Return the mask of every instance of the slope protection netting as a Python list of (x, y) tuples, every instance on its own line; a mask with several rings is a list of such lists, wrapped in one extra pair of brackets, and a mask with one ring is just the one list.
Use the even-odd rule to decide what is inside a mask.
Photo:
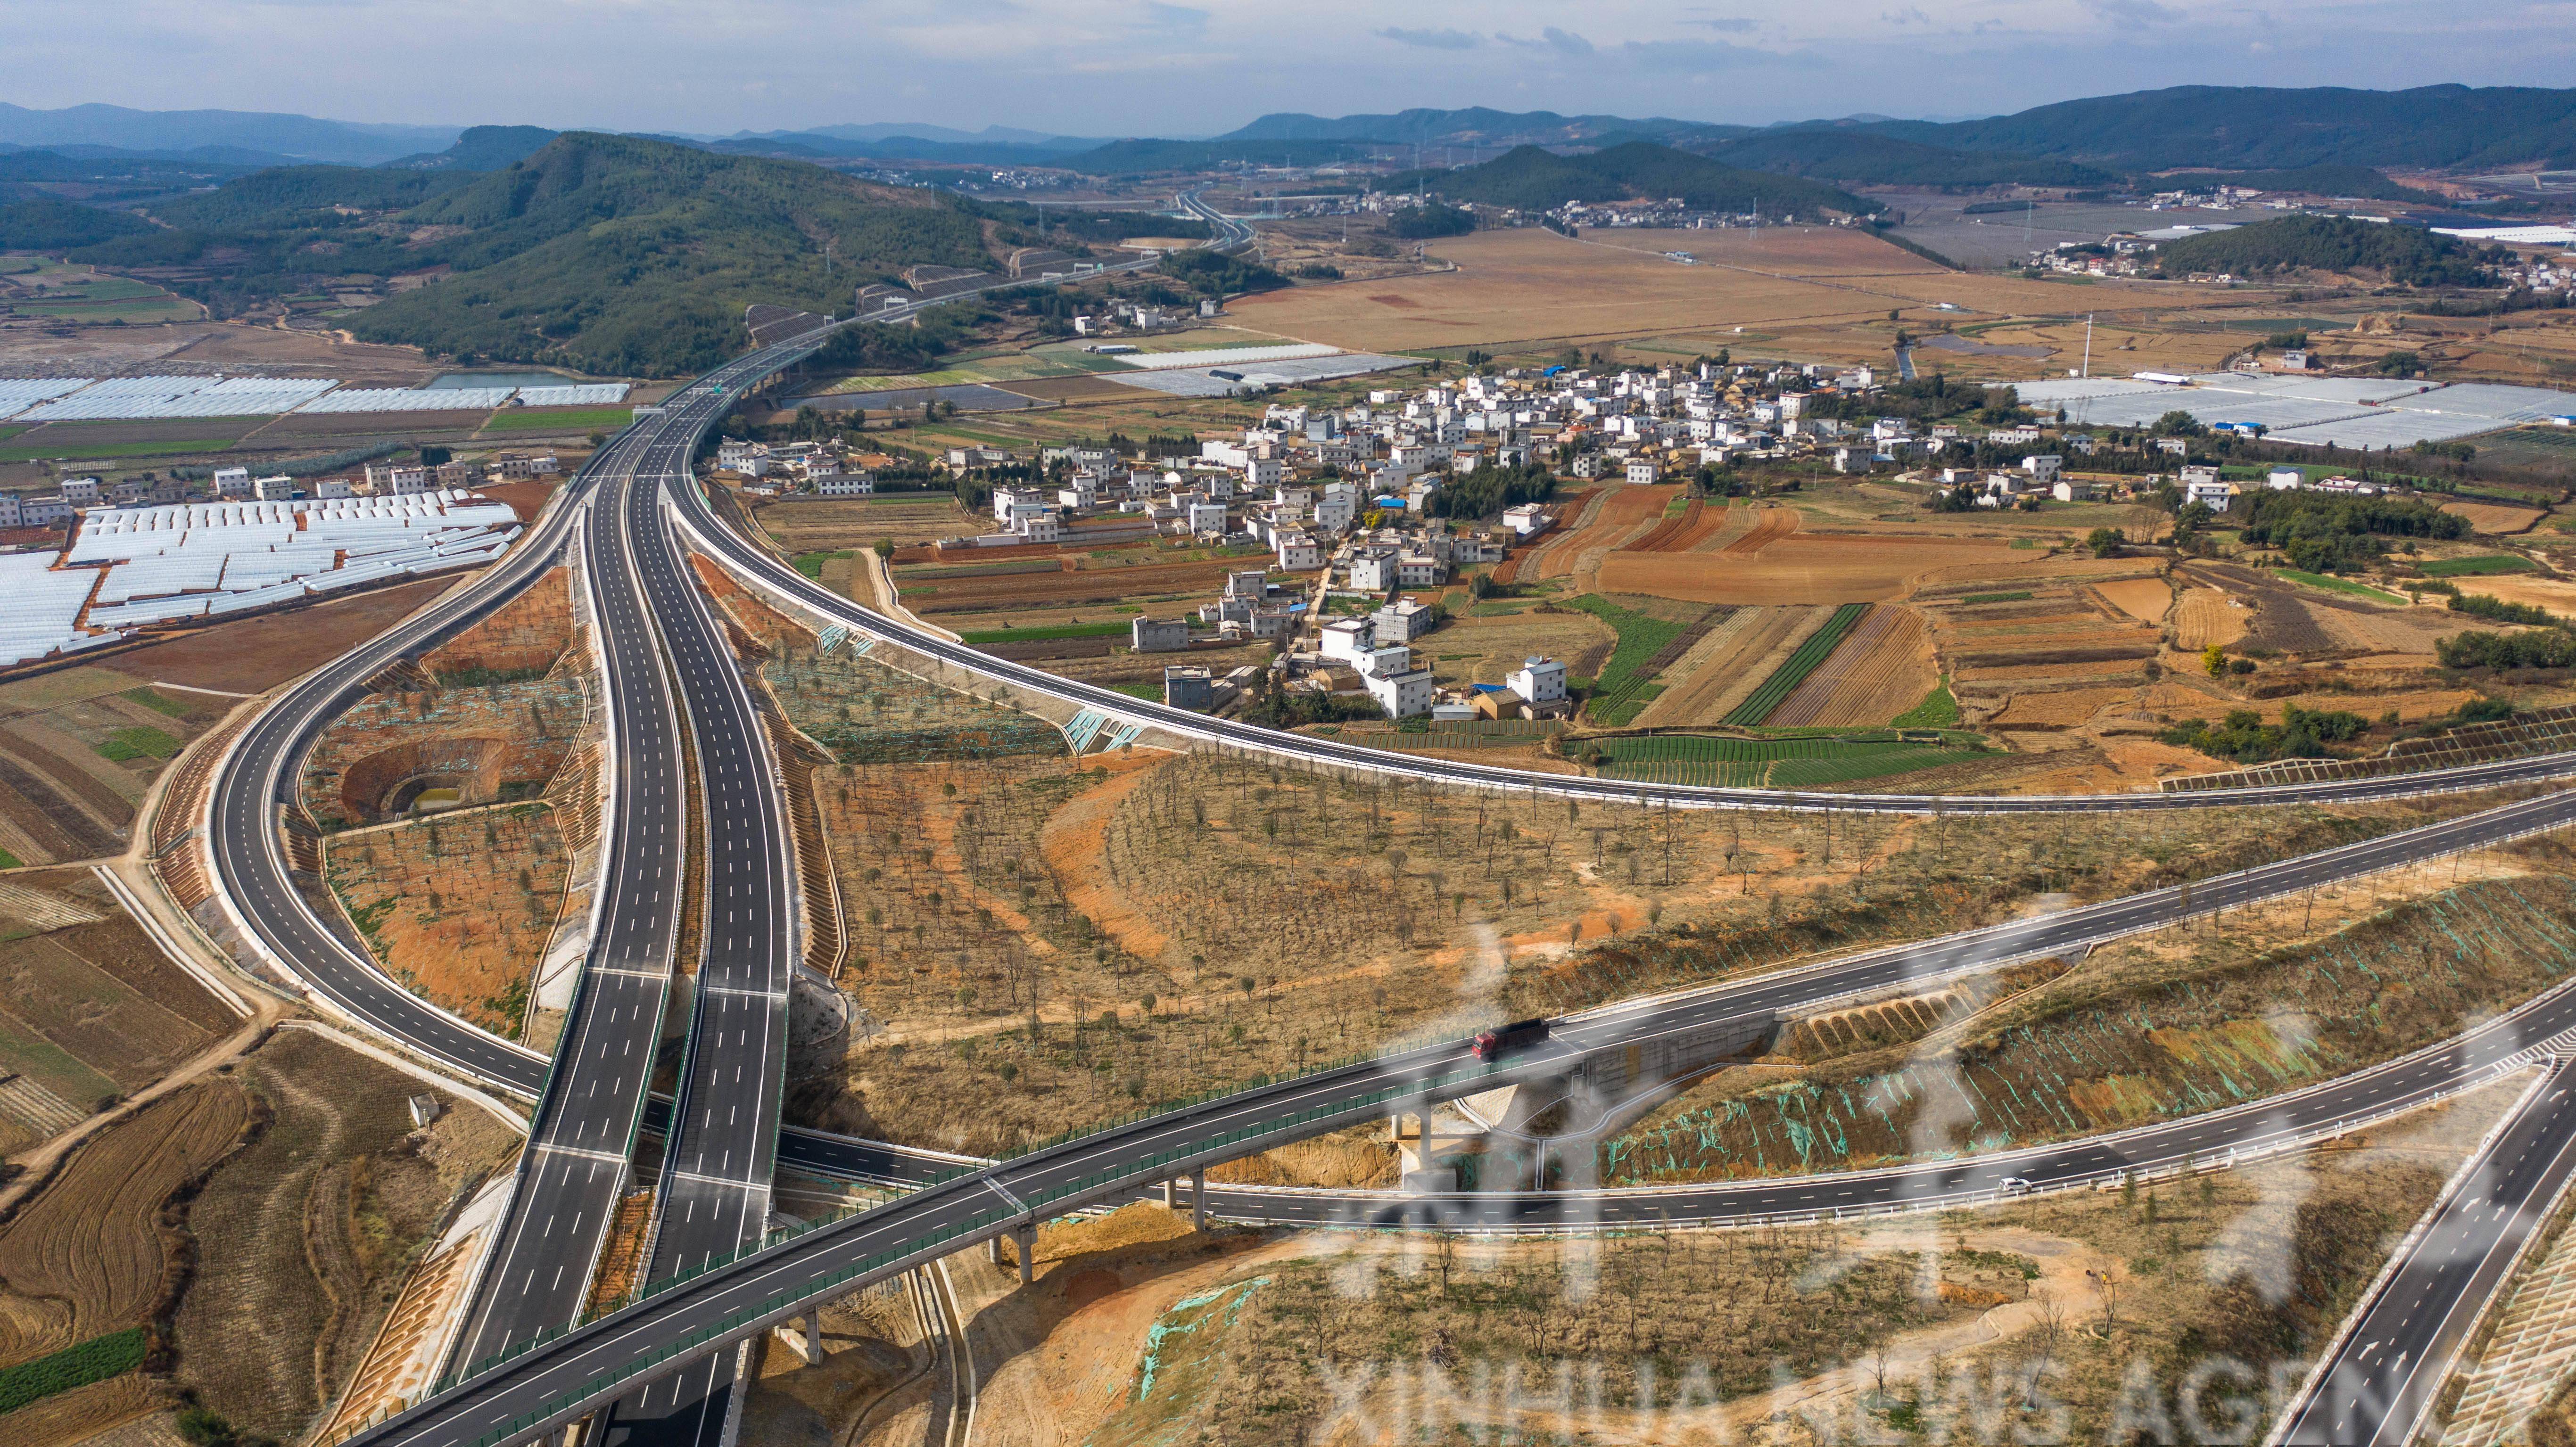
[(1866, 1166), (1895, 1159), (1991, 1151), (2235, 1105), (2369, 1065), (2447, 1036), (2476, 1015), (2528, 997), (2564, 977), (2576, 958), (2576, 881), (2528, 878), (2470, 884), (2375, 916), (2322, 940), (2080, 1007), (1896, 1069), (1831, 1080), (1814, 1073), (1789, 1086), (1705, 1104), (1613, 1139), (1600, 1150), (1604, 1179), (1615, 1183), (1736, 1178)]

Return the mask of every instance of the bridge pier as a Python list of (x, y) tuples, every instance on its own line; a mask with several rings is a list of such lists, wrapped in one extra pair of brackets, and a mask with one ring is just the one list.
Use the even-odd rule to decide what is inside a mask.
[(775, 1336), (808, 1365), (820, 1365), (826, 1358), (819, 1327), (819, 1307), (798, 1318), (780, 1324), (773, 1329)]
[(1192, 1230), (1199, 1232), (1205, 1231), (1205, 1174), (1203, 1169), (1192, 1172), (1189, 1177), (1192, 1215)]
[(1025, 1222), (1014, 1227), (1012, 1233), (1018, 1261), (1019, 1282), (1023, 1287), (1033, 1283), (1036, 1228), (1034, 1222)]

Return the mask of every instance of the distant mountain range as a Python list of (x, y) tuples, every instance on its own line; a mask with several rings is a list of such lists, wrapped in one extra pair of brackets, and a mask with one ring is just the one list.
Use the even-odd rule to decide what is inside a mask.
[[(654, 137), (723, 154), (899, 163), (1062, 167), (1108, 176), (1242, 161), (1305, 164), (1410, 147), (1605, 149), (1643, 139), (1719, 158), (1734, 166), (1845, 184), (2102, 185), (2134, 173), (2189, 167), (2281, 171), (2323, 166), (2469, 168), (2523, 164), (2576, 165), (2576, 90), (2440, 85), (2393, 92), (2335, 88), (2180, 87), (2055, 103), (2004, 116), (1941, 123), (1866, 115), (1755, 127), (1656, 117), (1425, 108), (1335, 117), (1276, 112), (1212, 139), (1140, 138), (1108, 140), (997, 126), (971, 131), (922, 123), (837, 124), (796, 130)], [(38, 111), (0, 103), (0, 150), (40, 148), (78, 159), (175, 160), (242, 167), (315, 162), (479, 171), (505, 166), (542, 146), (554, 133), (537, 127), (384, 125), (238, 111), (150, 112), (100, 104)]]
[(0, 141), (27, 147), (101, 146), (130, 151), (194, 154), (210, 146), (297, 160), (368, 165), (450, 145), (460, 133), (461, 127), (398, 125), (333, 121), (299, 115), (218, 110), (144, 111), (103, 104), (86, 104), (55, 110), (34, 110), (0, 102)]

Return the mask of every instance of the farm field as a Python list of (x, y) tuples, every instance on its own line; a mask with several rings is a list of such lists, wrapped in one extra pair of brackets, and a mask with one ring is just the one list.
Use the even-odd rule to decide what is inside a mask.
[[(2097, 328), (2133, 329), (2137, 340), (2120, 360), (2132, 369), (2219, 352), (2210, 340), (2163, 329), (2156, 321), (2203, 292), (2110, 283), (2081, 289), (2012, 277), (1953, 273), (1858, 231), (1778, 226), (1756, 230), (1596, 232), (1574, 241), (1536, 227), (1486, 231), (1429, 243), (1431, 257), (1456, 264), (1457, 271), (1274, 291), (1230, 304), (1229, 313), (1268, 332), (1365, 351), (1398, 352), (1475, 347), (1541, 352), (1568, 345), (1621, 342), (1639, 360), (1683, 360), (1730, 345), (1820, 359), (1884, 361), (1895, 328), (1885, 315), (1896, 308), (1914, 330), (1933, 322), (2044, 318), (2063, 333), (2067, 313), (2079, 348), (2083, 310), (2097, 312)], [(2045, 364), (2011, 358), (1978, 358), (2036, 376)], [(1689, 250), (1701, 264), (1682, 266), (1656, 253)], [(1932, 312), (1943, 301), (1966, 309), (1965, 314)]]
[(251, 1117), (248, 1099), (233, 1081), (217, 1079), (179, 1089), (74, 1150), (65, 1167), (0, 1230), (0, 1365), (10, 1365), (143, 1322), (162, 1288), (169, 1251), (157, 1220), (169, 1197), (234, 1150)]
[(2441, 510), (2465, 518), (2478, 533), (2490, 536), (2508, 536), (2526, 532), (2547, 513), (2543, 509), (2511, 507), (2499, 504), (2452, 501), (2441, 503)]
[(155, 689), (113, 666), (112, 659), (0, 684), (0, 846), (15, 862), (31, 864), (95, 858), (121, 851), (138, 804), (160, 769), (190, 740), (222, 719), (232, 700), (174, 688)]
[(1721, 723), (1829, 618), (1833, 610), (1825, 607), (1738, 607), (1665, 671), (1672, 681), (1634, 720), (1638, 725), (1657, 726)]
[(1940, 681), (1920, 612), (1902, 605), (1873, 605), (1852, 635), (1823, 660), (1823, 664), (1780, 703), (1763, 722), (1774, 726), (1886, 724), (1921, 700)]
[(231, 1029), (236, 1019), (190, 976), (173, 964), (86, 871), (25, 871), (0, 882), (0, 1073), (16, 1077), (0, 1083), (0, 1151), (15, 1151), (66, 1129), (109, 1101), (140, 1090)]
[[(460, 1192), (507, 1168), (519, 1137), (484, 1111), (306, 1030), (282, 1030), (247, 1058), (225, 1089), (237, 1100), (255, 1093), (271, 1116), (264, 1130), (211, 1177), (188, 1209), (187, 1225), (197, 1244), (197, 1270), (169, 1325), (177, 1383), (242, 1430), (292, 1441), (347, 1379), (394, 1295), (411, 1252)], [(405, 1102), (422, 1092), (438, 1099), (442, 1113), (431, 1126), (415, 1131)]]
[(157, 683), (233, 693), (257, 693), (305, 673), (391, 626), (454, 585), (454, 578), (420, 580), (271, 615), (218, 624), (178, 634), (166, 641), (110, 656), (99, 664), (144, 684)]
[(1870, 607), (1866, 604), (1846, 604), (1839, 607), (1727, 716), (1726, 722), (1743, 726), (1761, 724), (1847, 638)]

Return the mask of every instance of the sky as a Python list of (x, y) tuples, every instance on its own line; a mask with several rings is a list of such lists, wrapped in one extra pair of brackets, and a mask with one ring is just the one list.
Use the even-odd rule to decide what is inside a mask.
[(2410, 86), (2431, 83), (2565, 85), (2576, 72), (2576, 0), (2453, 8), (2406, 0), (1869, 0), (1865, 3), (1491, 3), (1437, 6), (1393, 0), (1198, 0), (117, 0), (114, 24), (89, 23), (59, 0), (0, 0), (0, 100), (37, 109), (97, 101), (140, 108), (286, 111), (350, 120), (439, 124), (505, 123), (715, 133), (901, 120), (973, 130), (990, 124), (1086, 136), (1217, 134), (1273, 110), (1338, 114), (1471, 105), (1754, 123), (1871, 113), (1944, 119), (2015, 111), (2054, 100), (2179, 84)]

